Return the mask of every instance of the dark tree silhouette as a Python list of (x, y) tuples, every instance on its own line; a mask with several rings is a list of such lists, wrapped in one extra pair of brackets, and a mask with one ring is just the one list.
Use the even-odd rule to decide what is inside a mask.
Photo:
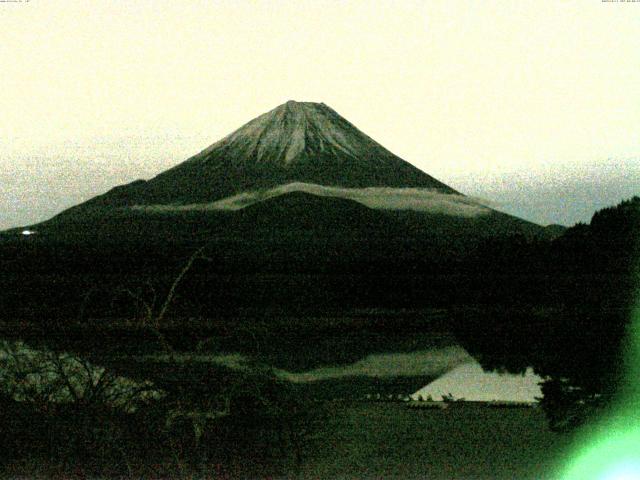
[(501, 270), (498, 262), (492, 262), (494, 283), (500, 278), (496, 273), (509, 274), (516, 272), (528, 279), (522, 282), (503, 281), (496, 286), (490, 278), (476, 295), (488, 301), (472, 308), (466, 306), (455, 309), (455, 330), (462, 343), (478, 358), (485, 368), (522, 372), (529, 365), (544, 378), (542, 404), (554, 429), (569, 429), (585, 421), (594, 410), (607, 405), (621, 387), (624, 344), (631, 316), (640, 262), (640, 197), (635, 197), (616, 206), (596, 212), (589, 225), (577, 224), (551, 243), (503, 242), (485, 245), (483, 258), (500, 258), (507, 267)]

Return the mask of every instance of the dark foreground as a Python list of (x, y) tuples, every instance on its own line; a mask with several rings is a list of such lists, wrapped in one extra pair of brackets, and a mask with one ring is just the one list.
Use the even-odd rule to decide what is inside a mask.
[(473, 480), (480, 479), (536, 479), (553, 478), (554, 462), (569, 442), (569, 437), (549, 431), (541, 409), (522, 409), (492, 408), (462, 404), (446, 410), (413, 410), (401, 404), (345, 404), (336, 406), (335, 415), (312, 440), (313, 447), (302, 467), (303, 478), (355, 478), (440, 479)]
[[(410, 479), (538, 479), (553, 478), (554, 466), (569, 443), (570, 436), (549, 431), (542, 411), (537, 408), (493, 408), (464, 404), (455, 405), (447, 410), (415, 410), (402, 403), (369, 403), (333, 401), (308, 405), (309, 415), (298, 416), (299, 424), (257, 421), (233, 426), (223, 420), (209, 429), (196, 446), (187, 441), (189, 435), (175, 429), (170, 435), (147, 416), (145, 421), (134, 416), (120, 421), (94, 417), (98, 424), (56, 432), (52, 423), (39, 427), (34, 417), (32, 435), (48, 434), (62, 443), (50, 443), (44, 438), (31, 438), (21, 456), (17, 438), (3, 438), (4, 458), (0, 472), (2, 478), (260, 478), (376, 479), (385, 478)], [(107, 436), (118, 436), (117, 441), (109, 444)]]

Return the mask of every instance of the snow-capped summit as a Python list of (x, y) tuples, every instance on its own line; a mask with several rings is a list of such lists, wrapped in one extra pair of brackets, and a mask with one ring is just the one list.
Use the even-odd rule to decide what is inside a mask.
[[(344, 186), (427, 186), (442, 189), (448, 188), (426, 175), (394, 155), (362, 132), (324, 103), (289, 101), (256, 118), (193, 158), (191, 163), (219, 163), (232, 158), (234, 166), (253, 167), (257, 165), (294, 169), (298, 167), (333, 169), (343, 169), (342, 174), (349, 178), (351, 169), (361, 166), (374, 170), (392, 168), (399, 170), (392, 178), (379, 177), (374, 185), (364, 179), (351, 178), (342, 182)], [(409, 184), (399, 184), (396, 175), (404, 176)], [(337, 181), (341, 177), (335, 172)], [(414, 176), (423, 178), (407, 179)], [(300, 181), (310, 179), (296, 178)], [(349, 181), (358, 183), (349, 185)]]
[(211, 233), (252, 237), (281, 234), (291, 238), (307, 235), (331, 238), (396, 238), (424, 242), (426, 238), (436, 239), (450, 248), (448, 239), (477, 238), (505, 234), (544, 235), (541, 227), (496, 211), (472, 198), (466, 197), (390, 152), (323, 103), (289, 101), (261, 115), (187, 160), (149, 180), (139, 180), (118, 187), (61, 213), (55, 217), (32, 228), (44, 233), (56, 230), (67, 236), (87, 236), (96, 229), (109, 239), (151, 236), (161, 238), (208, 238)]
[(186, 204), (216, 201), (232, 195), (299, 182), (335, 187), (355, 188), (380, 187), (403, 188), (407, 187), (430, 189), (443, 193), (457, 193), (452, 189), (387, 150), (325, 104), (319, 103), (289, 101), (259, 116), (184, 162), (148, 181), (139, 181), (119, 187), (92, 201), (93, 205), (123, 206), (161, 204)]

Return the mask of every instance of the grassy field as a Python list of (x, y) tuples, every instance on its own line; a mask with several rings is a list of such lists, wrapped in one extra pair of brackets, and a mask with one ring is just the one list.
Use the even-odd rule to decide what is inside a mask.
[(463, 405), (444, 410), (416, 410), (399, 403), (337, 403), (331, 404), (332, 412), (323, 429), (309, 438), (300, 473), (302, 478), (335, 479), (380, 479), (384, 478), (446, 480), (508, 479), (512, 480), (553, 478), (553, 467), (570, 441), (570, 437), (549, 431), (541, 409), (502, 409)]

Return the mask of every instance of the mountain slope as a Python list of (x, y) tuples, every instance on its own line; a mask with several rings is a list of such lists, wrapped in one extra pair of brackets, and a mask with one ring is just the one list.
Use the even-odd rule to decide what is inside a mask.
[(445, 247), (468, 240), (515, 234), (545, 237), (551, 236), (542, 227), (495, 211), (457, 192), (391, 153), (324, 104), (290, 101), (258, 117), (193, 157), (148, 181), (141, 180), (121, 186), (63, 212), (50, 220), (30, 228), (53, 237), (94, 242), (100, 239), (113, 243), (120, 241), (207, 241), (213, 238), (279, 238), (294, 241), (296, 236), (320, 236), (354, 240), (358, 238), (391, 238), (435, 242)]
[(303, 182), (342, 187), (410, 187), (434, 189), (443, 193), (457, 193), (452, 189), (391, 153), (324, 104), (290, 101), (258, 117), (188, 160), (148, 181), (141, 180), (114, 189), (85, 203), (83, 207), (197, 203), (213, 201), (248, 190), (259, 190), (293, 182)]

